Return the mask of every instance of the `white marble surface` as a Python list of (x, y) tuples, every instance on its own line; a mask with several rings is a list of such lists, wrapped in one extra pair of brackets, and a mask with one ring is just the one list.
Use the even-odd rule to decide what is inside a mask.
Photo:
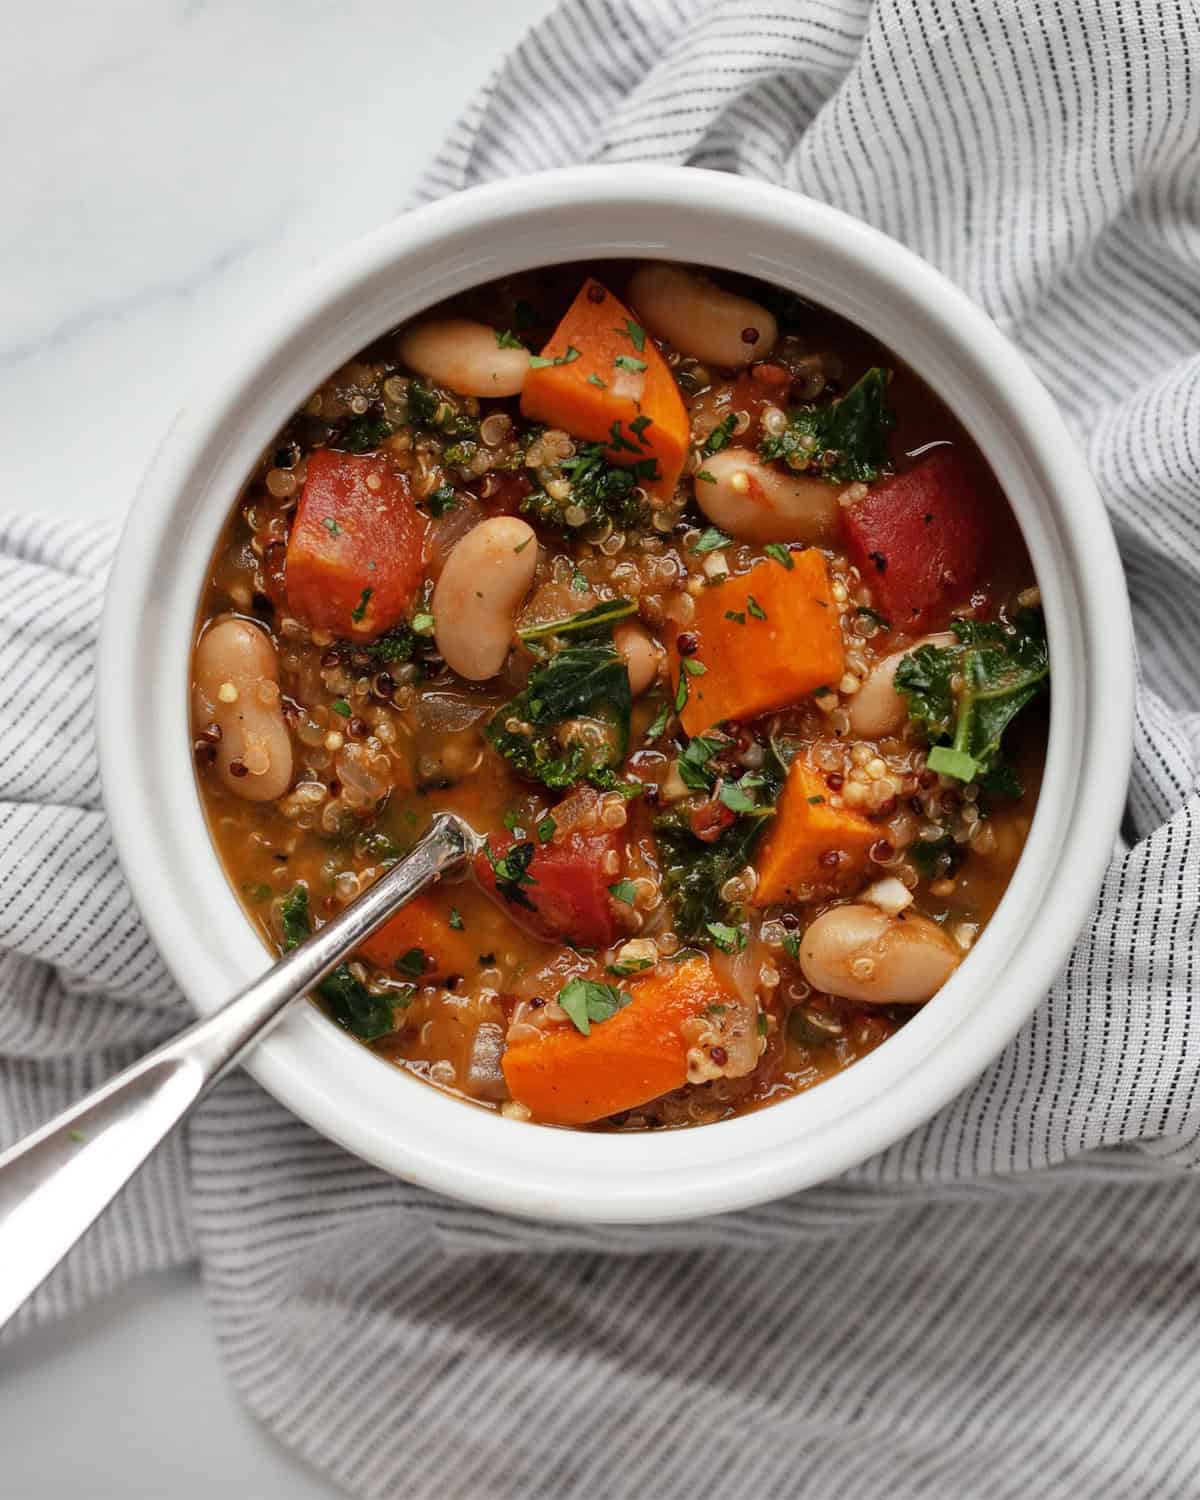
[[(244, 316), (315, 259), (395, 214), (449, 125), (505, 49), (550, 5), (550, 0), (339, 0), (61, 0), (38, 6), (0, 0), (0, 139), (6, 168), (0, 239), (0, 408), (6, 413), (0, 453), (0, 508), (120, 516), (160, 434), (184, 397), (200, 354), (237, 339)], [(6, 1499), (189, 1500), (331, 1497), (334, 1489), (279, 1448), (242, 1408), (223, 1374), (195, 1275), (180, 1273), (144, 1282), (59, 1328), (35, 1337), (0, 1361), (0, 1492)]]

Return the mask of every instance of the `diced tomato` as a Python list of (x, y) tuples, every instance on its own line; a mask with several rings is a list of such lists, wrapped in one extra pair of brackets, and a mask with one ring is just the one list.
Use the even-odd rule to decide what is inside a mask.
[(306, 623), (347, 638), (369, 640), (396, 625), (410, 611), (423, 575), (425, 523), (415, 508), (407, 480), (378, 455), (361, 456), (321, 448), (310, 455), (304, 484), (287, 548), (285, 583), (289, 607)]
[(951, 605), (966, 601), (983, 561), (986, 538), (985, 516), (970, 475), (962, 460), (950, 448), (942, 448), (910, 470), (883, 480), (845, 511), (849, 558), (859, 569), (878, 607), (898, 630), (925, 629), (944, 623)]
[[(495, 870), (484, 852), (476, 857), (475, 874), (482, 888), (501, 905), (515, 923), (534, 935), (547, 940), (568, 939), (584, 947), (606, 947), (617, 939), (619, 928), (608, 887), (618, 878), (605, 870), (606, 856), (622, 846), (616, 832), (570, 832), (536, 848), (527, 870), (528, 880), (517, 887), (528, 907), (498, 891)], [(492, 854), (498, 861), (519, 842), (506, 836), (489, 839)]]

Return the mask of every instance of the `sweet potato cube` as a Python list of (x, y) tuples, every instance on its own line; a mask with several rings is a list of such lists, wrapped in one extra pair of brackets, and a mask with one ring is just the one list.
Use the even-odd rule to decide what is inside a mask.
[(678, 694), (681, 672), (686, 679), (686, 701), (681, 712), (682, 726), (693, 738), (722, 720), (748, 719), (785, 706), (820, 687), (836, 685), (844, 672), (844, 651), (839, 616), (833, 603), (827, 562), (821, 551), (812, 549), (788, 554), (790, 569), (772, 556), (745, 573), (707, 589), (697, 598), (695, 615), (687, 633), (699, 639), (696, 651), (681, 660), (676, 638), (668, 642), (673, 679)]
[(866, 817), (849, 809), (830, 806), (830, 791), (822, 775), (799, 757), (792, 763), (775, 815), (760, 845), (755, 861), (759, 878), (753, 899), (756, 906), (793, 904), (819, 893), (831, 893), (844, 887), (850, 877), (859, 875), (867, 864), (870, 847), (881, 837), (880, 828)]
[(682, 1086), (687, 1080), (688, 1044), (682, 1033), (682, 1024), (715, 1003), (727, 1003), (731, 997), (705, 957), (694, 957), (664, 967), (627, 986), (633, 1001), (584, 1035), (573, 1029), (548, 1030), (541, 1038), (508, 1047), (502, 1067), (513, 1098), (528, 1107), (536, 1121), (560, 1125), (583, 1125), (640, 1105)]
[(652, 341), (625, 306), (601, 284), (589, 278), (538, 358), (543, 362), (531, 369), (523, 388), (520, 408), (524, 417), (564, 430), (574, 437), (607, 445), (607, 459), (616, 466), (638, 466), (640, 482), (646, 490), (667, 499), (672, 495), (687, 457), (690, 435), (688, 415), (672, 372)]

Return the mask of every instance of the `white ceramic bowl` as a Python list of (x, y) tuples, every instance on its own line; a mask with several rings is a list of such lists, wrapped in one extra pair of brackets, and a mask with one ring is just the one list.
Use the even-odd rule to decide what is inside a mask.
[(652, 1135), (584, 1134), (512, 1122), (447, 1096), (374, 1057), (309, 1005), (299, 1006), (247, 1064), (259, 1081), (306, 1122), (373, 1163), (413, 1182), (504, 1211), (552, 1219), (643, 1222), (705, 1215), (775, 1198), (835, 1174), (904, 1136), (972, 1080), (1004, 1046), (1042, 997), (1087, 915), (1115, 838), (1128, 775), (1132, 716), (1131, 634), (1124, 580), (1107, 518), (1082, 459), (1044, 388), (987, 317), (932, 268), (886, 237), (819, 203), (753, 182), (691, 169), (585, 167), (497, 183), (419, 210), (348, 248), (287, 295), (258, 329), (230, 331), (215, 365), (167, 437), (133, 507), (112, 574), (100, 648), (97, 730), (106, 800), (122, 862), (148, 926), (179, 983), (199, 1011), (208, 1012), (264, 967), (268, 957), (223, 876), (205, 827), (193, 775), (188, 718), (189, 651), (197, 602), (217, 536), (253, 463), (272, 435), (327, 374), (382, 332), (450, 294), (522, 268), (599, 257), (658, 257), (750, 272), (848, 316), (897, 352), (938, 392), (977, 440), (1012, 503), (1025, 534), (1044, 599), (1054, 673), (1044, 786), (1026, 848), (1008, 891), (978, 945), (943, 991), (883, 1047), (821, 1087), (758, 1112), (703, 1128)]

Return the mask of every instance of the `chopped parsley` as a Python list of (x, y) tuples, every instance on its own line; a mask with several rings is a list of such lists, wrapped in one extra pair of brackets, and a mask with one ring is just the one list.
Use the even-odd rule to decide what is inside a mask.
[(360, 623), (365, 617), (369, 603), (373, 593), (372, 589), (364, 587), (357, 605), (351, 612), (351, 618), (356, 623)]
[[(545, 524), (578, 527), (609, 517), (624, 529), (644, 528), (648, 521), (648, 514), (638, 488), (660, 477), (655, 459), (641, 459), (632, 465), (615, 465), (608, 461), (606, 445), (597, 443), (584, 446), (561, 464), (562, 473), (570, 480), (570, 493), (564, 500), (554, 500), (544, 491), (536, 491), (524, 500), (521, 509)], [(572, 510), (578, 511), (578, 518), (568, 522), (565, 516)], [(629, 451), (639, 452), (626, 442)]]
[(712, 456), (724, 449), (728, 444), (733, 434), (737, 419), (735, 414), (730, 413), (710, 432), (701, 449), (702, 453), (706, 456)]
[(638, 353), (644, 352), (646, 338), (645, 330), (632, 319), (627, 319), (623, 328), (618, 328), (614, 331), (629, 337)]
[(788, 548), (784, 543), (773, 542), (767, 544), (764, 548), (764, 553), (789, 571), (794, 568), (794, 563)]
[(341, 430), (330, 434), (329, 446), (335, 449), (356, 454), (362, 454), (375, 450), (396, 430), (381, 412), (370, 411), (354, 417)]
[(535, 369), (563, 366), (574, 362), (581, 357), (580, 351), (573, 346), (569, 345), (563, 354), (554, 357), (538, 356), (530, 356), (530, 368)]
[(332, 712), (343, 718), (348, 719), (352, 716), (352, 708), (348, 701), (344, 698), (340, 698), (333, 701), (330, 706)]
[(627, 878), (608, 886), (609, 894), (617, 901), (632, 906), (635, 896), (635, 887), (633, 882)]
[(614, 364), (617, 368), (634, 373), (644, 372), (647, 368), (647, 363), (632, 356), (620, 355), (614, 359)]
[(457, 497), (454, 488), (448, 484), (443, 484), (426, 497), (422, 503), (433, 519), (438, 519), (451, 509), (455, 508), (457, 504)]
[(741, 927), (735, 927), (723, 922), (710, 921), (705, 924), (707, 931), (718, 948), (729, 954), (740, 952), (745, 948), (747, 940), (746, 930)]
[(415, 980), (423, 975), (428, 965), (426, 955), (423, 949), (419, 947), (412, 947), (395, 960), (394, 967), (408, 977)]
[(692, 547), (691, 551), (698, 554), (707, 553), (720, 549), (730, 544), (731, 538), (715, 526), (710, 526), (704, 530)]
[(633, 997), (629, 993), (614, 986), (588, 979), (576, 978), (569, 981), (559, 992), (558, 1003), (579, 1032), (586, 1036), (590, 1035), (591, 1025), (605, 1022), (630, 1003)]
[(758, 620), (763, 621), (767, 620), (768, 616), (766, 612), (758, 602), (753, 595), (747, 594), (747, 613), (752, 617)]
[(670, 715), (670, 710), (664, 702), (659, 708), (654, 718), (646, 730), (646, 738), (647, 742), (656, 740), (665, 732)]
[(500, 349), (525, 349), (524, 344), (515, 334), (507, 330), (496, 334), (497, 344)]

